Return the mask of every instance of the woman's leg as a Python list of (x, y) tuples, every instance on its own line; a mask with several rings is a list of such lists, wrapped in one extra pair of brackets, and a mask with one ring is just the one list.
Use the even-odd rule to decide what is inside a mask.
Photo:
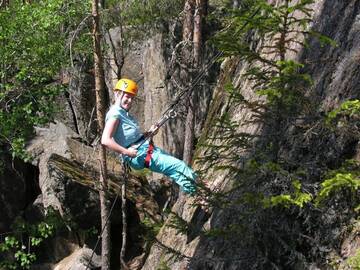
[(168, 154), (161, 149), (157, 147), (155, 147), (150, 163), (150, 171), (161, 173), (169, 177), (177, 183), (181, 187), (183, 191), (189, 194), (194, 194), (196, 191), (196, 182), (195, 184), (196, 175), (190, 167), (186, 165), (183, 161), (176, 158)]

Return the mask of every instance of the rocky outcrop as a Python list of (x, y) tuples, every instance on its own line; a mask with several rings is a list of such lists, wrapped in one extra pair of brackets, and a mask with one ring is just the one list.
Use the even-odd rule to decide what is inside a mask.
[[(212, 269), (216, 270), (235, 269), (270, 269), (262, 267), (261, 259), (269, 260), (269, 268), (273, 260), (281, 266), (281, 258), (271, 257), (271, 250), (264, 248), (272, 246), (275, 250), (275, 244), (271, 242), (273, 238), (265, 236), (267, 232), (266, 226), (279, 228), (285, 224), (285, 220), (278, 220), (281, 214), (275, 212), (264, 212), (260, 219), (246, 215), (245, 209), (214, 209), (210, 217), (202, 214), (190, 207), (192, 201), (188, 200), (183, 209), (178, 205), (174, 206), (173, 211), (189, 224), (197, 227), (198, 233), (191, 237), (182, 231), (173, 228), (169, 219), (157, 237), (158, 243), (153, 246), (143, 269), (147, 270), (154, 269), (165, 265), (171, 269)], [(358, 88), (359, 72), (359, 63), (357, 56), (359, 49), (359, 27), (360, 1), (336, 1), (324, 0), (316, 1), (313, 28), (335, 40), (339, 46), (322, 48), (318, 42), (312, 40), (310, 47), (301, 51), (297, 57), (310, 64), (307, 70), (314, 79), (314, 87), (307, 93), (320, 111), (328, 112), (345, 100), (355, 98), (360, 99), (360, 93)], [(241, 81), (241, 74), (246, 67), (246, 63), (239, 62), (234, 58), (224, 63), (223, 71), (216, 88), (209, 116), (214, 118), (223, 114), (228, 100), (227, 95), (224, 90), (225, 83), (221, 76), (229, 76), (235, 86), (239, 86), (241, 94), (245, 96), (247, 100), (253, 101), (255, 97), (249, 81)], [(313, 150), (318, 146), (323, 144), (321, 160), (333, 165), (332, 161), (356, 156), (356, 149), (357, 141), (333, 137), (332, 139), (324, 138), (320, 139), (319, 134), (313, 135), (311, 144), (307, 146)], [(198, 231), (205, 231), (210, 228), (224, 228), (231, 224), (241, 226), (242, 219), (254, 218), (246, 222), (253, 223), (254, 227), (262, 225), (265, 230), (259, 231), (258, 238), (250, 240), (258, 246), (247, 244), (247, 234), (241, 236), (236, 234), (217, 237), (205, 237)], [(262, 134), (261, 126), (245, 122), (251, 118), (250, 112), (238, 107), (228, 111), (230, 120), (238, 123), (240, 127), (237, 131), (251, 134)], [(335, 227), (336, 212), (331, 209), (322, 216), (318, 213), (311, 218), (318, 218), (319, 223), (324, 222), (326, 230), (319, 233), (318, 237), (324, 237), (328, 243), (333, 239), (341, 239), (339, 229)], [(232, 179), (227, 176), (226, 172), (214, 172), (211, 168), (202, 176), (215, 187), (225, 191), (232, 186)], [(305, 258), (299, 253), (298, 264), (291, 266), (284, 266), (294, 269), (319, 269), (318, 258)], [(303, 142), (292, 140), (292, 145), (283, 147), (282, 153), (294, 152), (300, 163), (302, 157), (304, 164), (309, 162), (310, 154), (313, 159), (316, 153), (309, 150), (307, 157), (294, 149)], [(344, 254), (354, 254), (358, 244), (358, 239), (350, 236), (350, 245), (344, 244)], [(337, 253), (341, 252), (332, 246), (323, 246), (315, 240), (311, 239), (314, 246), (323, 254), (331, 250)], [(213, 125), (205, 128), (205, 133), (210, 134), (215, 132), (217, 128)], [(297, 227), (297, 223), (290, 220), (292, 231)], [(312, 181), (317, 181), (320, 177), (314, 173)], [(246, 151), (240, 155), (246, 160), (248, 156)], [(339, 263), (329, 259), (327, 263)], [(241, 191), (234, 199), (242, 196)], [(289, 131), (288, 136), (296, 136)], [(263, 191), (264, 187), (259, 187), (259, 192)], [(212, 123), (211, 118), (207, 124)], [(287, 242), (282, 243), (286, 246)]]
[[(190, 263), (194, 260), (207, 264), (217, 261), (211, 258), (212, 253), (200, 247), (203, 240), (199, 233), (212, 227), (216, 217), (210, 212), (206, 213), (201, 207), (196, 205), (194, 199), (187, 197), (185, 201), (178, 201), (174, 206), (172, 210), (176, 219), (179, 219), (186, 223), (193, 230), (186, 233), (179, 232), (179, 228), (172, 226), (173, 220), (170, 216), (157, 237), (157, 243), (152, 246), (150, 253), (142, 269), (147, 270), (156, 269), (164, 264), (171, 269), (208, 269), (204, 265), (199, 268), (192, 268)], [(210, 132), (214, 132), (210, 129), (213, 127), (212, 123), (218, 115), (222, 113), (226, 106), (228, 95), (224, 90), (224, 85), (230, 77), (236, 73), (244, 70), (236, 59), (225, 61), (222, 66), (222, 71), (218, 81), (218, 84), (214, 92), (213, 102), (209, 112), (208, 119), (202, 134), (205, 138)], [(223, 190), (230, 185), (230, 180), (225, 173), (216, 172), (211, 169), (207, 171), (207, 175), (202, 175), (208, 186), (215, 190)], [(236, 113), (237, 116), (241, 115), (244, 122), (252, 116), (250, 110), (243, 110)], [(259, 131), (255, 126), (245, 127), (245, 131), (254, 133)], [(244, 93), (249, 99), (255, 96), (249, 93)], [(199, 247), (203, 253), (198, 258)], [(198, 149), (198, 153), (195, 155), (200, 155), (201, 150)], [(225, 223), (222, 217), (217, 217)], [(195, 165), (195, 169), (200, 167)]]
[(90, 144), (95, 138), (97, 129), (96, 118), (94, 84), (93, 73), (91, 65), (84, 57), (77, 55), (72, 59), (73, 63), (72, 68), (64, 69), (61, 74), (61, 84), (68, 87), (57, 98), (57, 103), (58, 109), (55, 118), (64, 124)]
[[(138, 86), (139, 86), (138, 97), (132, 107), (131, 112), (137, 119), (141, 127), (145, 128), (145, 123), (144, 108), (146, 92), (144, 88), (143, 62), (144, 48), (144, 41), (132, 41), (129, 49), (124, 49), (124, 60), (120, 54), (122, 41), (121, 40), (122, 37), (120, 27), (116, 27), (110, 30), (105, 37), (106, 42), (108, 45), (108, 49), (106, 53), (106, 59), (104, 64), (105, 71), (106, 85), (108, 90), (108, 94), (110, 98), (110, 105), (113, 101), (113, 89), (118, 81), (119, 77), (131, 79), (137, 82)], [(119, 64), (123, 61), (122, 69), (119, 72)], [(122, 34), (126, 36), (126, 33)]]
[[(90, 227), (94, 220), (98, 220), (99, 215), (98, 182), (99, 177), (97, 168), (98, 166), (98, 149), (87, 146), (76, 140), (76, 134), (60, 123), (56, 124), (51, 124), (49, 129), (41, 129), (35, 139), (29, 143), (28, 150), (35, 157), (33, 162), (39, 166), (39, 181), (42, 192), (42, 198), (45, 208), (51, 207), (59, 211), (63, 216), (67, 216), (71, 219), (76, 219), (81, 224), (86, 224)], [(128, 197), (134, 204), (137, 208), (141, 217), (147, 216), (155, 220), (160, 220), (158, 207), (151, 190), (147, 183), (139, 177), (129, 177), (128, 188)], [(120, 162), (109, 154), (108, 158), (109, 178), (109, 187), (113, 194), (119, 193), (123, 174)]]
[[(18, 180), (13, 174), (5, 174), (7, 179), (16, 178), (10, 185), (5, 184), (0, 187), (2, 198), (10, 205), (0, 204), (6, 210), (0, 218), (0, 230), (5, 229), (22, 209), (26, 209), (26, 216), (30, 219), (43, 216), (47, 208), (54, 208), (67, 220), (75, 221), (81, 229), (87, 229), (93, 226), (99, 227), (98, 178), (98, 133), (96, 124), (95, 99), (93, 75), (93, 69), (81, 55), (72, 56), (72, 67), (62, 72), (60, 81), (69, 88), (58, 99), (59, 110), (56, 116), (57, 120), (46, 128), (37, 128), (35, 137), (28, 144), (27, 150), (33, 157), (31, 168), (35, 170), (30, 174), (38, 181), (37, 192), (30, 199), (23, 200), (27, 193), (27, 186), (21, 176)], [(120, 76), (134, 79), (140, 86), (139, 96), (131, 111), (139, 121), (143, 129), (148, 128), (161, 117), (162, 113), (174, 99), (179, 90), (169, 83), (169, 54), (175, 43), (173, 33), (162, 32), (144, 41), (134, 42), (131, 49), (125, 52), (124, 66)], [(138, 239), (137, 232), (139, 223), (149, 218), (152, 222), (161, 220), (158, 203), (154, 200), (155, 196), (144, 176), (134, 174), (129, 178), (127, 195), (132, 221), (130, 239)], [(155, 138), (155, 143), (178, 157), (182, 155), (184, 126), (183, 119), (180, 117), (163, 127)], [(119, 28), (113, 28), (105, 37), (109, 47), (105, 65), (107, 70), (105, 74), (110, 104), (112, 97), (112, 90), (119, 75), (116, 62), (119, 58)], [(119, 186), (123, 180), (121, 167), (117, 158), (109, 154), (108, 161), (110, 196), (115, 197), (119, 192)], [(203, 82), (199, 94), (201, 98), (197, 120), (197, 136), (199, 136), (203, 125), (202, 120), (207, 111), (212, 94), (212, 89), (207, 87), (210, 85)], [(57, 261), (83, 245), (83, 239), (74, 240), (69, 238), (69, 243), (64, 243), (64, 252), (55, 255), (50, 260)], [(116, 205), (114, 218), (116, 226), (120, 224), (119, 203)], [(141, 254), (133, 263), (140, 265), (145, 255)], [(206, 74), (209, 83), (217, 76), (210, 76), (207, 69)], [(2, 224), (3, 216), (9, 223)], [(57, 253), (53, 249), (49, 248), (48, 252)], [(53, 267), (49, 264), (42, 269)]]
[[(170, 89), (166, 83), (167, 69), (166, 57), (165, 53), (166, 45), (164, 41), (164, 34), (157, 34), (147, 41), (144, 51), (144, 58), (143, 67), (144, 71), (145, 99), (144, 109), (145, 125), (148, 128), (162, 117), (162, 113), (167, 109), (175, 94), (175, 89)], [(179, 121), (176, 123), (167, 124), (164, 128), (162, 128), (154, 139), (154, 143), (160, 147), (172, 153), (179, 154), (182, 152), (183, 136), (183, 124)]]
[(360, 20), (359, 9), (359, 1), (333, 1), (323, 0), (318, 2), (316, 15), (313, 26), (315, 30), (328, 36), (336, 42), (336, 46), (329, 46), (326, 50), (321, 49), (321, 45), (317, 40), (312, 40), (309, 48), (303, 51), (302, 58), (308, 62), (307, 68), (309, 72), (314, 80), (314, 97), (321, 102), (321, 109), (325, 111), (331, 110), (345, 100), (359, 98), (358, 84), (357, 82), (360, 75), (358, 63), (359, 57)]
[[(63, 233), (55, 236), (56, 242), (46, 243), (47, 249), (43, 253), (47, 255), (40, 257), (40, 262), (56, 262), (68, 256), (59, 264), (58, 269), (85, 269), (84, 263), (89, 256), (79, 251), (74, 251), (74, 247), (80, 249), (85, 243), (93, 247), (96, 240), (93, 235), (84, 236), (81, 232), (95, 228), (101, 232), (99, 196), (98, 194), (99, 186), (98, 158), (99, 154), (97, 149), (86, 145), (80, 141), (78, 136), (60, 122), (51, 125), (46, 129), (37, 129), (37, 136), (28, 144), (28, 150), (33, 156), (33, 163), (39, 167), (39, 179), (41, 194), (37, 201), (28, 211), (28, 215), (32, 216), (42, 208), (52, 208), (59, 211), (68, 226), (69, 234)], [(149, 222), (159, 222), (161, 218), (159, 207), (152, 190), (144, 177), (130, 173), (127, 182), (127, 203), (129, 231), (127, 236), (132, 242), (130, 249), (134, 257), (140, 254), (144, 243), (140, 237), (142, 229), (139, 223), (143, 221)], [(124, 180), (121, 162), (109, 152), (107, 157), (109, 197), (113, 203), (117, 195), (121, 197), (121, 184)], [(111, 220), (114, 231), (121, 230), (121, 202), (119, 198), (112, 211)], [(121, 246), (120, 238), (114, 237), (113, 244), (114, 248)], [(59, 246), (60, 240), (64, 243)], [(39, 269), (46, 266), (42, 264)]]
[[(102, 266), (101, 265), (101, 257), (96, 254), (92, 254), (92, 250), (86, 247), (84, 247), (76, 250), (70, 255), (62, 260), (54, 266), (53, 270), (78, 270), (97, 269)], [(91, 262), (89, 262), (89, 261), (91, 257)]]
[[(48, 166), (49, 176), (57, 185), (52, 187), (54, 192), (60, 202), (64, 213), (69, 215), (71, 219), (77, 221), (77, 223), (91, 225), (94, 221), (98, 219), (100, 215), (98, 191), (100, 187), (98, 180), (100, 175), (95, 169), (88, 166), (84, 167), (78, 162), (73, 160), (69, 160), (53, 153), (48, 160)], [(148, 184), (140, 178), (132, 176), (127, 180), (127, 199), (134, 204), (139, 215), (142, 220), (146, 217), (156, 221), (160, 220), (159, 210), (156, 202), (153, 198), (154, 196)], [(116, 175), (109, 173), (108, 182), (109, 192), (114, 198), (117, 193), (121, 197), (121, 183), (125, 179)]]
[(67, 138), (78, 138), (77, 134), (63, 124), (59, 122), (55, 124), (50, 124), (49, 128), (41, 128), (37, 129), (37, 135), (28, 145), (27, 149), (33, 158), (33, 164), (39, 168), (39, 184), (43, 197), (43, 204), (45, 208), (51, 207), (57, 210), (61, 213), (65, 213), (61, 203), (54, 192), (57, 188), (58, 183), (54, 182), (49, 175), (48, 168), (48, 161), (51, 155), (55, 153), (59, 155), (70, 159), (71, 155), (66, 142)]
[[(229, 209), (212, 209), (208, 212), (193, 204), (195, 199), (184, 197), (175, 204), (164, 227), (160, 231), (143, 267), (146, 270), (163, 268), (178, 269), (261, 269), (263, 258), (276, 265), (281, 258), (271, 256), (269, 247), (277, 248), (268, 235), (267, 226), (274, 228), (280, 233), (285, 222), (294, 231), (302, 226), (309, 226), (308, 219), (313, 218), (328, 226), (315, 237), (301, 235), (303, 242), (312, 241), (314, 254), (322, 253), (322, 262), (318, 263), (316, 256), (305, 258), (304, 253), (313, 251), (306, 250), (310, 245), (303, 245), (296, 253), (297, 264), (291, 265), (294, 269), (318, 269), (322, 263), (334, 263), (345, 269), (357, 255), (359, 247), (358, 225), (354, 226), (349, 235), (343, 236), (342, 231), (332, 226), (338, 218), (336, 208), (324, 213), (317, 213), (300, 223), (292, 221), (293, 216), (287, 216), (280, 211), (266, 212), (256, 219), (240, 207)], [(58, 115), (65, 123), (51, 123), (49, 128), (37, 129), (37, 135), (29, 144), (28, 149), (33, 156), (33, 167), (20, 169), (32, 177), (39, 173), (39, 187), (41, 194), (34, 192), (31, 198), (27, 198), (28, 183), (23, 175), (19, 175), (8, 166), (0, 179), (0, 209), (5, 209), (0, 217), (0, 231), (7, 230), (12, 221), (24, 208), (30, 217), (45, 210), (41, 206), (55, 208), (65, 217), (73, 220), (85, 229), (94, 225), (99, 228), (98, 177), (98, 160), (93, 77), (92, 70), (81, 60), (76, 58), (74, 70), (64, 75), (62, 83), (70, 85), (68, 90), (59, 102), (62, 108)], [(316, 40), (310, 40), (309, 47), (302, 50), (295, 57), (306, 63), (306, 70), (314, 80), (313, 86), (306, 94), (312, 101), (318, 115), (328, 112), (345, 100), (360, 97), (358, 83), (360, 76), (359, 68), (360, 2), (356, 0), (344, 1), (318, 0), (314, 5), (315, 12), (312, 28), (334, 39), (338, 46), (323, 48)], [(154, 34), (149, 40), (134, 44), (133, 50), (126, 52), (125, 63), (121, 76), (135, 79), (140, 85), (140, 96), (132, 112), (139, 120), (144, 130), (158, 120), (179, 91), (172, 80), (176, 77), (169, 70), (169, 48), (173, 49), (176, 41), (169, 37), (172, 33)], [(264, 132), (262, 124), (252, 122), (254, 112), (241, 106), (228, 109), (229, 97), (224, 85), (231, 80), (247, 101), (255, 101), (260, 98), (251, 90), (251, 82), (243, 79), (242, 74), (248, 69), (247, 64), (234, 58), (223, 61), (221, 74), (214, 89), (208, 83), (217, 78), (216, 74), (206, 73), (206, 81), (197, 91), (199, 98), (196, 133), (201, 142), (217, 132), (214, 119), (227, 113), (230, 120), (240, 124), (236, 132), (253, 136), (260, 135)], [(335, 135), (323, 136), (313, 130), (307, 138), (300, 137), (296, 130), (287, 130), (283, 136), (288, 138), (288, 145), (281, 147), (281, 154), (285, 157), (306, 164), (317, 162), (336, 168), (344, 159), (353, 157), (359, 160), (359, 139), (343, 134), (341, 138)], [(129, 181), (127, 197), (132, 221), (135, 226), (131, 226), (130, 239), (138, 239), (136, 224), (148, 218), (156, 221), (160, 220), (159, 208), (149, 184), (139, 175), (132, 175)], [(52, 260), (59, 262), (40, 266), (42, 269), (85, 269), (91, 250), (81, 247), (83, 243), (70, 237), (63, 241), (57, 236), (59, 246), (54, 248)], [(182, 154), (184, 126), (184, 114), (178, 119), (168, 123), (154, 139), (157, 145), (178, 156)], [(110, 101), (112, 97), (111, 90), (116, 82), (118, 74), (115, 61), (119, 47), (119, 29), (112, 29), (107, 36), (109, 47), (106, 80)], [(226, 172), (217, 170), (211, 166), (200, 176), (214, 190), (229, 191), (235, 182)], [(243, 234), (217, 237), (205, 237), (206, 230), (226, 228), (229, 224), (238, 226), (244, 219), (259, 230), (255, 236)], [(122, 181), (122, 170), (117, 159), (109, 154), (108, 159), (110, 196), (114, 197), (119, 191), (119, 186)], [(320, 172), (314, 170), (311, 176), (304, 180), (304, 184), (316, 185), (320, 178)], [(140, 268), (144, 258), (143, 248), (132, 261), (134, 268)], [(248, 159), (252, 153), (244, 150), (238, 152), (240, 168)], [(188, 225), (187, 230), (180, 231), (173, 226), (174, 219)], [(322, 245), (327, 240), (329, 244), (334, 239), (339, 240), (338, 247)], [(98, 255), (94, 254), (93, 269), (100, 266)], [(202, 120), (207, 113), (210, 99), (212, 103), (204, 128)], [(201, 170), (210, 164), (195, 163), (195, 168)], [(264, 182), (257, 191), (262, 192), (271, 184)], [(114, 224), (120, 225), (120, 213), (114, 215)], [(236, 200), (244, 195), (241, 190), (233, 195)], [(199, 148), (196, 155), (201, 156), (207, 150)], [(253, 245), (248, 244), (246, 237), (252, 237)], [(214, 161), (214, 166), (230, 165)], [(314, 149), (320, 145), (322, 150), (317, 154)], [(302, 139), (307, 139), (306, 147), (302, 147)], [(290, 242), (286, 239), (278, 245), (286, 245)], [(218, 137), (214, 143), (222, 143), (222, 138)], [(309, 227), (309, 234), (317, 228)], [(235, 227), (235, 233), (243, 228)], [(38, 196), (33, 205), (28, 205)], [(284, 254), (289, 258), (295, 254)]]

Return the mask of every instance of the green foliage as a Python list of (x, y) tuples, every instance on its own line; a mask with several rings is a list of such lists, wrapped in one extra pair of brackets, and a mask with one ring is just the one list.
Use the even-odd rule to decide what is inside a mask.
[[(11, 147), (12, 156), (18, 156), (26, 161), (29, 160), (28, 154), (24, 152), (25, 140), (32, 135), (34, 125), (43, 125), (52, 119), (52, 116), (55, 111), (55, 107), (53, 103), (61, 88), (56, 86), (45, 86), (41, 89), (35, 89), (31, 91), (24, 90), (18, 99), (10, 99), (11, 91), (6, 99), (6, 108), (0, 108), (0, 142), (8, 143)], [(19, 123), (23, 123), (20, 126)]]
[[(308, 34), (308, 24), (311, 20), (311, 10), (308, 6), (314, 1), (310, 0), (305, 0), (301, 1), (297, 4), (290, 3), (290, 1), (285, 1), (278, 5), (269, 4), (266, 0), (256, 0), (254, 1), (249, 1), (245, 8), (237, 10), (229, 10), (223, 22), (226, 28), (217, 35), (215, 39), (216, 44), (228, 55), (240, 55), (250, 62), (266, 60), (261, 58), (260, 54), (252, 48), (248, 42), (242, 38), (250, 31), (256, 32), (261, 39), (267, 41), (275, 41), (270, 45), (269, 43), (260, 45), (259, 50), (263, 52), (267, 49), (271, 53), (284, 53), (288, 50), (293, 50), (290, 45), (293, 43), (302, 43), (298, 36), (292, 36), (293, 33), (297, 33)], [(295, 11), (299, 16), (295, 17)], [(267, 60), (269, 64), (274, 62)]]
[[(258, 258), (256, 267), (265, 269), (280, 268), (293, 268), (312, 252), (307, 246), (310, 241), (298, 235), (312, 235), (318, 233), (311, 222), (311, 211), (315, 194), (315, 190), (311, 183), (311, 170), (308, 164), (300, 162), (301, 158), (296, 156), (297, 147), (307, 149), (302, 145), (295, 145), (307, 130), (298, 128), (296, 121), (304, 116), (309, 108), (315, 107), (307, 95), (313, 83), (310, 75), (305, 72), (306, 66), (293, 56), (308, 45), (306, 40), (310, 37), (322, 38), (320, 34), (312, 32), (309, 28), (312, 14), (311, 5), (314, 1), (273, 1), (257, 0), (253, 1), (241, 1), (240, 9), (225, 9), (223, 23), (224, 27), (215, 37), (213, 41), (225, 56), (233, 56), (234, 62), (242, 61), (241, 78), (236, 78), (239, 86), (228, 84), (224, 86), (226, 105), (217, 109), (222, 115), (212, 123), (213, 132), (200, 144), (205, 148), (199, 162), (204, 165), (204, 172), (209, 176), (208, 170), (229, 180), (233, 185), (227, 188), (216, 207), (222, 208), (220, 212), (229, 214), (222, 214), (227, 221), (219, 222), (218, 227), (211, 229), (206, 235), (223, 240), (226, 239), (228, 245), (241, 246), (246, 249), (250, 246)], [(243, 95), (242, 87), (251, 88), (260, 98), (248, 94), (249, 99)], [(233, 120), (239, 115), (244, 116), (238, 121)], [(330, 39), (324, 38), (329, 44)]]
[(14, 237), (5, 237), (5, 241), (4, 242), (0, 244), (0, 253), (9, 252), (14, 252), (14, 261), (9, 260), (5, 260), (2, 262), (0, 262), (0, 267), (4, 267), (7, 269), (18, 269), (19, 265), (22, 269), (30, 269), (31, 264), (36, 260), (36, 256), (34, 252), (26, 251), (26, 246), (22, 245), (21, 244), (19, 240), (18, 240)]
[(0, 251), (2, 252), (7, 251), (12, 248), (19, 248), (19, 241), (17, 241), (15, 237), (11, 237), (12, 236), (8, 237), (5, 237), (5, 242), (1, 244), (0, 245)]
[[(257, 93), (267, 98), (268, 104), (279, 115), (294, 114), (300, 110), (301, 106), (307, 102), (304, 93), (307, 88), (311, 86), (312, 81), (309, 75), (302, 72), (303, 64), (296, 61), (287, 59), (290, 53), (297, 53), (300, 48), (307, 45), (305, 40), (310, 36), (315, 36), (320, 39), (323, 36), (308, 29), (308, 25), (311, 20), (311, 10), (310, 5), (315, 1), (309, 0), (303, 0), (296, 3), (289, 1), (284, 1), (279, 5), (270, 4), (264, 0), (257, 0), (255, 1), (248, 1), (244, 8), (237, 10), (230, 10), (224, 20), (224, 30), (220, 31), (213, 40), (219, 49), (223, 51), (225, 55), (232, 56), (237, 56), (249, 63), (250, 67), (245, 74), (245, 78), (252, 80)], [(249, 33), (253, 33), (258, 39), (251, 40), (249, 37)]]
[[(315, 202), (319, 204), (335, 195), (341, 193), (341, 191), (348, 190), (354, 197), (360, 185), (360, 167), (358, 162), (354, 160), (347, 160), (339, 169), (331, 170), (325, 175), (325, 179), (321, 184), (321, 189)], [(352, 138), (357, 139), (360, 134), (358, 123), (360, 118), (360, 101), (356, 99), (354, 100), (349, 100), (344, 102), (337, 108), (329, 112), (325, 117), (325, 124), (333, 133)], [(360, 209), (360, 205), (355, 208), (356, 212)]]
[(60, 70), (69, 64), (66, 45), (69, 34), (77, 24), (81, 13), (86, 5), (85, 1), (69, 0), (34, 1), (30, 4), (17, 0), (11, 2), (6, 8), (1, 9), (0, 16), (0, 58), (2, 59), (0, 71), (0, 145), (8, 144), (13, 155), (25, 159), (29, 158), (24, 151), (24, 142), (33, 134), (33, 126), (48, 123), (56, 110), (55, 99), (64, 88), (57, 81)]
[(322, 188), (319, 194), (318, 198), (320, 201), (329, 196), (330, 193), (337, 191), (342, 188), (349, 188), (353, 191), (355, 191), (359, 188), (360, 184), (360, 180), (358, 177), (354, 177), (354, 175), (350, 173), (343, 174), (341, 173), (337, 173), (333, 178), (327, 179), (321, 184)]
[(140, 223), (142, 230), (142, 237), (146, 243), (152, 244), (155, 241), (156, 237), (160, 230), (163, 225), (163, 223), (156, 223), (151, 220), (148, 218), (144, 218), (144, 220)]
[(129, 1), (124, 0), (120, 1), (107, 1), (106, 6), (107, 8), (102, 11), (102, 23), (105, 29), (122, 26), (123, 31), (122, 38), (124, 51), (130, 49), (133, 45), (133, 41), (138, 41), (149, 37), (149, 35), (164, 27), (170, 21), (178, 18), (183, 8), (183, 0), (141, 0)]
[(348, 258), (346, 262), (347, 262), (347, 264), (350, 268), (351, 269), (356, 270), (360, 270), (360, 250), (358, 251), (357, 251), (355, 255), (350, 257), (351, 258)]
[(14, 257), (15, 261), (13, 261), (6, 259), (1, 262), (0, 263), (0, 267), (4, 267), (6, 269), (18, 269), (19, 265), (22, 269), (30, 269), (31, 264), (36, 260), (36, 256), (35, 254), (30, 252), (26, 252), (26, 247), (19, 242), (15, 237), (7, 236), (9, 237), (5, 237), (5, 241), (2, 243), (0, 243), (0, 253), (8, 252), (13, 250), (14, 251), (15, 251)]
[(303, 207), (305, 203), (309, 203), (312, 199), (312, 195), (309, 193), (303, 193), (301, 190), (301, 185), (300, 181), (296, 180), (292, 182), (294, 190), (294, 194), (283, 194), (276, 196), (272, 196), (263, 200), (263, 203), (265, 208), (277, 206), (282, 206), (287, 208), (293, 205), (297, 206), (301, 208)]
[[(213, 125), (219, 131), (208, 135), (206, 141), (200, 143), (197, 145), (208, 149), (206, 155), (198, 158), (198, 162), (203, 165), (203, 169), (198, 171), (199, 173), (206, 172), (211, 168), (213, 170), (223, 170), (221, 171), (229, 170), (234, 173), (238, 172), (239, 168), (236, 164), (242, 157), (242, 152), (238, 150), (250, 147), (252, 140), (257, 137), (245, 132), (239, 132), (240, 124), (232, 120), (229, 113), (225, 112), (219, 119), (216, 119)], [(241, 96), (235, 96), (236, 94), (232, 95), (232, 99), (241, 99)], [(222, 162), (218, 163), (220, 159)]]
[(348, 117), (352, 118), (356, 118), (359, 119), (360, 115), (360, 100), (354, 99), (356, 100), (349, 100), (344, 102), (337, 108), (333, 110), (326, 115), (326, 122), (329, 124), (339, 121), (340, 121), (340, 118)]
[(169, 217), (169, 221), (167, 224), (168, 227), (176, 229), (177, 233), (177, 234), (181, 234), (185, 235), (189, 234), (192, 228), (191, 229), (191, 224), (190, 224), (185, 220), (181, 217), (175, 213), (172, 212), (170, 216)]
[(27, 253), (20, 250), (18, 250), (15, 254), (15, 258), (19, 263), (21, 267), (26, 269), (30, 269), (31, 264), (36, 260), (36, 255), (31, 253)]
[(171, 270), (171, 269), (166, 262), (162, 259), (159, 264), (159, 265), (156, 270)]
[[(265, 96), (269, 102), (271, 104), (282, 109), (281, 113), (285, 115), (293, 114), (293, 112), (297, 112), (302, 107), (298, 106), (305, 103), (304, 93), (303, 89), (311, 85), (312, 81), (309, 75), (304, 73), (299, 72), (303, 66), (303, 65), (292, 60), (282, 60), (276, 62), (276, 65), (278, 72), (272, 74), (272, 76), (266, 80), (268, 81), (263, 80), (262, 84), (256, 92), (261, 96)], [(263, 71), (260, 73), (254, 73), (252, 68), (247, 74), (254, 80), (261, 81), (255, 77), (264, 76)]]
[(123, 18), (127, 24), (133, 26), (138, 27), (151, 26), (155, 26), (162, 22), (166, 22), (178, 17), (183, 8), (183, 0), (146, 0), (148, 1), (140, 0), (130, 1), (124, 1), (128, 6), (125, 10)]
[[(257, 94), (266, 98), (266, 104), (247, 101), (235, 87), (227, 85), (225, 89), (231, 96), (231, 100), (217, 124), (217, 132), (203, 145), (208, 147), (208, 154), (205, 159), (210, 162), (215, 170), (219, 167), (237, 172), (242, 165), (240, 161), (245, 150), (250, 148), (257, 139), (263, 140), (255, 152), (255, 160), (260, 163), (258, 168), (250, 172), (250, 167), (245, 167), (247, 175), (255, 175), (250, 179), (262, 178), (258, 171), (264, 169), (269, 172), (269, 168), (264, 168), (271, 163), (277, 164), (282, 135), (289, 127), (291, 123), (311, 101), (307, 99), (305, 93), (312, 84), (312, 80), (309, 74), (304, 73), (304, 64), (290, 58), (291, 54), (297, 53), (302, 47), (307, 46), (306, 39), (313, 35), (321, 39), (322, 35), (309, 30), (312, 15), (311, 5), (315, 2), (311, 0), (291, 1), (284, 1), (274, 4), (264, 0), (257, 0), (253, 1), (243, 1), (239, 9), (227, 8), (223, 18), (224, 29), (218, 32), (213, 41), (226, 56), (236, 56), (250, 65), (244, 73), (244, 79), (250, 79)], [(231, 106), (241, 106), (251, 110), (252, 118), (243, 124), (264, 122), (264, 130), (270, 130), (270, 134), (261, 138), (237, 131), (242, 127), (237, 123), (231, 120)], [(306, 194), (301, 197), (299, 192), (294, 198), (287, 194), (282, 197), (273, 197), (273, 203), (282, 201), (301, 205), (310, 199)], [(215, 164), (217, 159), (222, 159), (221, 166)], [(238, 174), (247, 177), (243, 171)], [(279, 173), (284, 175), (292, 173)], [(323, 37), (325, 41), (330, 39)], [(239, 166), (234, 166), (237, 162)], [(285, 165), (282, 170), (286, 170)]]
[(321, 47), (328, 46), (326, 45), (331, 45), (333, 47), (338, 47), (338, 46), (337, 42), (330, 38), (317, 32), (313, 31), (310, 30), (310, 35), (316, 37), (317, 39), (320, 43)]
[(44, 221), (34, 224), (30, 224), (19, 218), (15, 222), (13, 226), (13, 231), (11, 235), (5, 237), (4, 242), (0, 243), (0, 257), (6, 258), (0, 264), (0, 268), (3, 267), (6, 269), (30, 269), (32, 264), (36, 261), (37, 257), (34, 248), (40, 245), (44, 241), (54, 235), (56, 230), (64, 227), (64, 224), (59, 214), (51, 209), (49, 209)]
[(246, 232), (246, 228), (241, 224), (230, 224), (225, 227), (219, 228), (212, 228), (204, 232), (204, 235), (208, 237), (220, 237), (223, 239), (227, 240), (231, 239), (235, 236), (244, 234)]
[(357, 161), (353, 160), (347, 160), (342, 167), (336, 170), (329, 171), (325, 178), (326, 178), (321, 184), (321, 188), (316, 199), (316, 202), (318, 205), (326, 199), (338, 192), (345, 189), (350, 190), (353, 195), (356, 192), (360, 186), (360, 166)]
[[(1, 22), (1, 37), (0, 42), (4, 45), (1, 50), (1, 56), (4, 61), (3, 64), (6, 68), (2, 74), (2, 79), (10, 79), (9, 75), (18, 82), (27, 82), (37, 84), (51, 79), (55, 74), (61, 64), (60, 59), (64, 56), (63, 43), (59, 42), (59, 37), (58, 32), (62, 22), (60, 10), (63, 1), (57, 1), (37, 2), (33, 4), (25, 4), (21, 1), (12, 1), (7, 9), (2, 10), (0, 18)], [(7, 81), (5, 87), (8, 88), (13, 86), (12, 81)]]

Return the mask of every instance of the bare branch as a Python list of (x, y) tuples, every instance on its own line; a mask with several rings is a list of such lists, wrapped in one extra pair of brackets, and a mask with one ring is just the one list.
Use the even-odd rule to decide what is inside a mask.
[(72, 45), (74, 40), (78, 35), (81, 30), (82, 30), (85, 25), (85, 23), (92, 15), (90, 14), (84, 18), (77, 27), (72, 36), (70, 40), (69, 45), (70, 56), (71, 64), (72, 68), (74, 68), (73, 58), (72, 49)]

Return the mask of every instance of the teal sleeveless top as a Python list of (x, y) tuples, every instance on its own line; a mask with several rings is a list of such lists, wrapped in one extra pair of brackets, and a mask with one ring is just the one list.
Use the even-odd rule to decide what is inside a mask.
[(120, 145), (124, 147), (129, 147), (133, 143), (140, 139), (142, 135), (139, 124), (135, 118), (130, 115), (128, 111), (125, 110), (119, 106), (113, 105), (110, 109), (106, 115), (105, 121), (108, 121), (110, 119), (120, 119), (119, 124), (117, 129), (113, 135), (114, 140)]

